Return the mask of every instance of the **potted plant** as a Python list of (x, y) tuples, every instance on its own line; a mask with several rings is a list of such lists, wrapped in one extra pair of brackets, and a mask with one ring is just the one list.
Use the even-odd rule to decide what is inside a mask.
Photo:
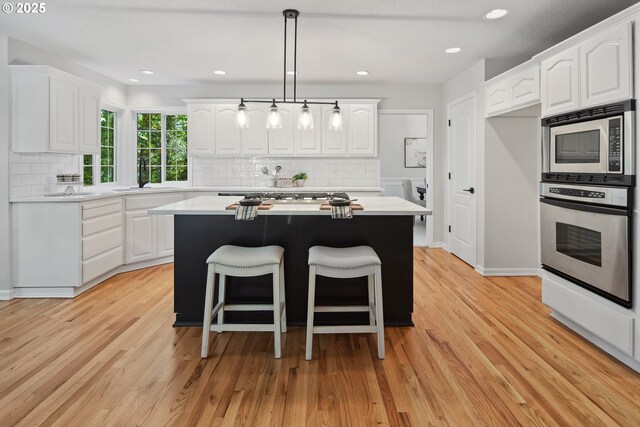
[(295, 183), (297, 187), (302, 187), (308, 178), (307, 174), (305, 172), (301, 172), (296, 174), (291, 178), (295, 181)]

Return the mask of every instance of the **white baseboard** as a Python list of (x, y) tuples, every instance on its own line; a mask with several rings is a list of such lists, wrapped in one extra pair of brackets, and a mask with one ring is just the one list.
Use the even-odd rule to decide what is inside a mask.
[[(173, 262), (173, 256), (170, 256), (157, 259), (139, 262), (134, 264), (122, 265), (99, 277), (79, 287), (17, 287), (12, 290), (7, 292), (12, 292), (11, 297), (5, 299), (20, 298), (73, 298), (83, 293), (117, 274), (149, 267)], [(0, 291), (0, 301), (3, 297), (2, 291)]]
[(0, 290), (0, 301), (7, 301), (12, 299), (15, 297), (13, 288), (8, 290)]
[(435, 248), (441, 248), (446, 249), (446, 244), (443, 242), (434, 242), (428, 247)]
[(556, 311), (552, 311), (551, 316), (558, 321), (570, 329), (574, 331), (588, 340), (616, 359), (628, 366), (635, 371), (640, 372), (640, 362), (628, 356), (590, 332), (573, 322)]
[(482, 266), (478, 265), (474, 268), (478, 273), (484, 276), (539, 276), (539, 268), (485, 268)]

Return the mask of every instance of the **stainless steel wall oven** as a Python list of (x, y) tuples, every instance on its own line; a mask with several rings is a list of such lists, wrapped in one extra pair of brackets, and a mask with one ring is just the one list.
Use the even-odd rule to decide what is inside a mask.
[(629, 309), (632, 305), (632, 216), (635, 179), (634, 145), (635, 99), (625, 102), (588, 109), (543, 119), (542, 176), (540, 191), (541, 259), (543, 268)]

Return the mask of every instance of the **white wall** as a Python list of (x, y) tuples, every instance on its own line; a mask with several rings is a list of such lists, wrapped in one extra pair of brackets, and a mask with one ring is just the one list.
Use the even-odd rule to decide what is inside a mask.
[(426, 114), (389, 114), (381, 112), (379, 119), (379, 134), (380, 175), (382, 179), (389, 178), (415, 178), (421, 181), (425, 176), (426, 172), (426, 168), (407, 168), (404, 166), (405, 162), (404, 141), (404, 137), (420, 137), (427, 138), (431, 136), (428, 133), (428, 118)]
[(11, 285), (11, 257), (10, 244), (11, 240), (10, 223), (9, 190), (9, 124), (9, 85), (8, 52), (9, 38), (4, 35), (0, 35), (0, 299), (8, 299), (10, 295)]

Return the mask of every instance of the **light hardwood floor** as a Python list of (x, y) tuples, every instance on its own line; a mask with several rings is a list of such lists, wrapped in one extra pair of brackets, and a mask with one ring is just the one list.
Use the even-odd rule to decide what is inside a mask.
[(284, 339), (282, 360), (273, 359), (272, 338), (268, 333), (214, 333), (209, 360), (199, 359), (201, 328), (172, 328), (172, 264), (119, 275), (73, 300), (16, 300), (0, 303), (0, 426), (24, 425), (69, 426), (117, 425), (180, 426), (199, 425), (296, 426), (313, 425), (480, 426), (555, 425), (578, 426), (640, 425), (640, 376), (554, 321), (540, 301), (540, 281), (535, 278), (483, 278), (458, 259), (442, 250), (415, 248), (415, 328), (386, 328), (386, 360), (377, 360), (374, 335), (316, 335), (313, 362), (304, 361), (304, 329), (290, 328)]

